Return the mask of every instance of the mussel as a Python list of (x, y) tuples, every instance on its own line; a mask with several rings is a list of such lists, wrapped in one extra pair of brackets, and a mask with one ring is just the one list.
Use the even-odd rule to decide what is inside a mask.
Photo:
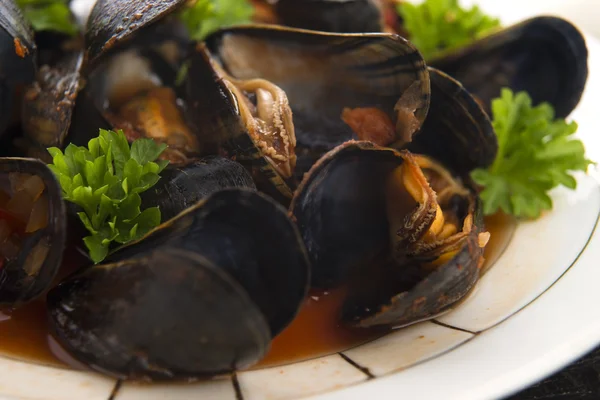
[(238, 189), (227, 189), (213, 194), (151, 232), (144, 238), (118, 251), (104, 264), (92, 266), (74, 275), (49, 292), (47, 299), (51, 325), (59, 341), (70, 353), (93, 369), (123, 379), (154, 380), (198, 378), (232, 371), (250, 366), (262, 358), (268, 349), (270, 342), (295, 316), (307, 292), (310, 271), (306, 254), (299, 233), (283, 208), (268, 198), (254, 191)]
[(61, 264), (63, 253), (66, 243), (66, 213), (60, 186), (50, 169), (39, 160), (22, 158), (0, 158), (0, 305), (16, 307), (39, 297), (50, 287)]
[(213, 193), (226, 188), (241, 187), (256, 189), (255, 184), (247, 170), (239, 163), (220, 156), (210, 156), (197, 159), (185, 166), (164, 169), (158, 183), (147, 191), (141, 194), (142, 203), (146, 207), (158, 206), (161, 211), (161, 217), (163, 221), (169, 220), (181, 212)]
[(568, 21), (558, 17), (543, 16), (532, 18), (484, 37), (463, 48), (441, 54), (428, 62), (432, 66), (444, 71), (458, 80), (474, 95), (481, 100), (489, 113), (492, 99), (499, 97), (501, 88), (508, 87), (515, 91), (526, 91), (531, 97), (534, 104), (548, 101), (554, 108), (557, 118), (566, 118), (580, 101), (588, 74), (588, 53), (584, 37), (575, 26)]
[(401, 326), (434, 316), (450, 307), (467, 294), (478, 279), (484, 247), (490, 235), (484, 229), (480, 203), (468, 173), (473, 169), (490, 165), (497, 153), (497, 141), (490, 120), (481, 107), (458, 82), (441, 72), (430, 68), (432, 97), (429, 112), (421, 130), (407, 147), (422, 154), (382, 147), (366, 141), (349, 141), (335, 148), (321, 158), (305, 176), (294, 196), (290, 208), (304, 239), (312, 266), (312, 286), (325, 289), (344, 285), (350, 288), (340, 317), (346, 324), (357, 327), (386, 326)]
[(309, 172), (297, 191), (290, 207), (304, 239), (312, 266), (312, 286), (326, 289), (348, 284), (350, 288), (342, 313), (342, 320), (351, 326), (368, 327), (377, 325), (401, 326), (433, 316), (443, 311), (465, 295), (472, 288), (478, 277), (486, 235), (483, 231), (481, 214), (475, 194), (464, 181), (452, 175), (438, 163), (427, 157), (377, 146), (369, 142), (350, 141), (325, 154)]
[[(484, 105), (486, 112), (491, 112), (491, 100), (499, 96), (502, 88), (507, 87), (515, 91), (527, 91), (535, 104), (547, 102), (554, 106), (557, 118), (566, 118), (579, 103), (588, 75), (587, 59), (588, 55), (584, 37), (573, 24), (562, 18), (554, 16), (537, 16), (511, 26), (497, 30), (461, 48), (442, 51), (428, 60), (427, 64), (447, 73), (462, 83), (470, 93), (476, 96)], [(330, 32), (363, 32), (364, 28), (396, 32), (410, 40), (410, 35), (403, 26), (401, 20), (396, 13), (397, 2), (385, 0), (349, 0), (345, 1), (327, 0), (279, 0), (272, 7), (277, 23), (301, 28), (314, 29)], [(304, 17), (313, 10), (321, 10), (311, 18)]]
[(431, 101), (428, 115), (421, 129), (405, 147), (413, 153), (424, 154), (430, 156), (439, 161), (458, 175), (466, 175), (475, 168), (487, 168), (493, 162), (498, 149), (497, 137), (491, 122), (482, 107), (468, 91), (463, 87), (461, 83), (441, 71), (428, 67), (431, 86)]
[(277, 23), (288, 26), (320, 31), (344, 33), (371, 32), (382, 32), (384, 25), (382, 10), (382, 6), (379, 0), (277, 0), (272, 6)]
[(255, 79), (246, 81), (236, 80), (226, 76), (214, 62), (202, 43), (193, 48), (189, 63), (188, 78), (185, 83), (184, 88), (190, 103), (190, 119), (197, 130), (201, 132), (201, 140), (206, 146), (220, 149), (221, 153), (230, 157), (241, 163), (246, 167), (261, 190), (285, 204), (289, 203), (294, 185), (291, 180), (296, 164), (295, 148), (296, 144), (295, 130), (291, 111), (286, 94), (278, 87), (263, 79)]
[(79, 51), (73, 51), (60, 58), (56, 65), (43, 65), (38, 71), (36, 80), (25, 90), (21, 115), (23, 136), (15, 140), (16, 144), (29, 156), (49, 162), (51, 159), (46, 149), (50, 147), (56, 147), (63, 148), (69, 131), (78, 93), (81, 86), (81, 71), (83, 64), (83, 53)]
[(174, 164), (185, 165), (187, 161), (203, 152), (198, 143), (196, 133), (191, 130), (186, 121), (183, 112), (184, 103), (177, 92), (175, 83), (177, 74), (183, 63), (188, 39), (187, 33), (180, 22), (168, 17), (185, 3), (181, 0), (158, 2), (148, 0), (131, 2), (106, 0), (98, 0), (90, 14), (85, 35), (86, 55), (87, 64), (85, 70), (86, 84), (78, 99), (69, 141), (82, 146), (91, 138), (97, 136), (99, 128), (110, 129), (122, 129), (130, 141), (142, 137), (149, 137), (168, 144), (170, 148), (162, 154)]
[(0, 135), (4, 133), (11, 121), (13, 114), (18, 114), (20, 110), (15, 110), (17, 92), (21, 90), (23, 86), (32, 82), (35, 76), (36, 48), (32, 31), (16, 4), (11, 0), (3, 0), (0, 4), (0, 56), (2, 60), (0, 64)]
[[(23, 91), (22, 102), (15, 101), (20, 107), (15, 112), (20, 118), (22, 135), (16, 137), (13, 144), (19, 152), (29, 156), (49, 161), (50, 159), (45, 149), (54, 146), (61, 147), (69, 129), (72, 113), (80, 83), (80, 71), (82, 64), (82, 41), (77, 32), (65, 33), (54, 31), (50, 25), (35, 31), (35, 35), (31, 32), (31, 39), (35, 46), (29, 51), (24, 46), (24, 52), (31, 52), (31, 64), (22, 72), (33, 75), (27, 81)], [(41, 5), (29, 2), (20, 3), (28, 12)], [(31, 31), (29, 23), (24, 20), (12, 23), (23, 24)], [(39, 9), (35, 14), (39, 16)]]
[[(228, 91), (226, 87), (227, 78), (245, 82), (265, 80), (274, 84), (286, 93), (293, 115), (293, 124), (297, 142), (296, 149), (297, 158), (296, 175), (299, 179), (323, 153), (345, 141), (354, 138), (370, 139), (369, 135), (384, 136), (387, 141), (398, 144), (409, 142), (424, 120), (429, 106), (429, 75), (420, 54), (410, 43), (397, 35), (377, 33), (369, 34), (332, 34), (272, 26), (253, 26), (224, 29), (205, 39), (211, 56), (218, 61), (215, 76), (224, 81), (219, 90), (230, 98), (231, 114), (241, 114), (237, 109), (248, 103), (248, 98), (241, 98), (239, 93)], [(382, 120), (379, 131), (373, 132), (369, 122), (373, 112), (376, 120)], [(216, 122), (221, 129), (233, 124), (223, 117)], [(363, 127), (355, 134), (347, 121)], [(197, 111), (198, 118), (203, 122), (201, 113)], [(207, 106), (208, 102), (196, 101)]]

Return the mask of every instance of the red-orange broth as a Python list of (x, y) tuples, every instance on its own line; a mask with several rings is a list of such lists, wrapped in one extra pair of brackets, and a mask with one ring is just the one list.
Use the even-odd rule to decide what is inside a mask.
[[(371, 331), (353, 331), (344, 328), (337, 323), (337, 314), (345, 297), (345, 288), (327, 291), (311, 292), (295, 320), (280, 334), (273, 340), (271, 349), (267, 355), (256, 367), (279, 365), (317, 357), (342, 351), (381, 336), (385, 333), (379, 330)], [(39, 300), (16, 310), (0, 312), (0, 354), (9, 357), (39, 363), (80, 369), (84, 367), (66, 353), (49, 333), (44, 300)], [(498, 259), (509, 242), (516, 224), (512, 218), (500, 214), (486, 218), (486, 229), (492, 234), (485, 251), (486, 262), (483, 270), (488, 268)], [(71, 251), (66, 257), (59, 279), (69, 274), (82, 261), (80, 256)]]

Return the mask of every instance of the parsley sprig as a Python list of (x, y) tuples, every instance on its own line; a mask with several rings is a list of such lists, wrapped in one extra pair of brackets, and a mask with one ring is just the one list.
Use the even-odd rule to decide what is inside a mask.
[(165, 149), (167, 145), (157, 143), (151, 139), (138, 139), (130, 146), (122, 131), (117, 132), (101, 130), (99, 137), (90, 140), (87, 148), (69, 144), (63, 153), (58, 147), (48, 149), (54, 161), (49, 166), (59, 180), (65, 199), (79, 206), (83, 210), (77, 214), (90, 234), (83, 240), (94, 263), (102, 261), (107, 255), (112, 241), (123, 244), (139, 238), (156, 226), (160, 224), (161, 216), (158, 207), (148, 208), (142, 211), (140, 193), (146, 191), (158, 182), (160, 173), (167, 165), (168, 161), (155, 161)]
[(460, 6), (457, 0), (425, 0), (419, 5), (403, 2), (397, 5), (397, 10), (404, 22), (404, 27), (408, 32), (411, 40), (426, 60), (431, 58), (441, 51), (459, 48), (489, 33), (500, 25), (500, 20), (486, 15), (476, 6), (466, 10)]
[(248, 23), (253, 13), (253, 8), (247, 0), (196, 0), (180, 10), (179, 17), (186, 26), (192, 39), (200, 41), (213, 32), (221, 28), (237, 24)]
[(53, 31), (63, 33), (72, 36), (77, 35), (78, 29), (73, 19), (69, 9), (67, 0), (16, 0), (17, 4), (21, 9), (35, 31)]
[(576, 188), (577, 183), (572, 171), (585, 171), (592, 162), (585, 157), (585, 149), (582, 142), (572, 137), (578, 128), (576, 123), (554, 118), (554, 111), (550, 104), (544, 103), (534, 107), (531, 99), (526, 92), (520, 92), (515, 95), (510, 89), (503, 89), (500, 98), (495, 99), (492, 103), (493, 125), (497, 135), (499, 146), (497, 156), (490, 169), (478, 169), (472, 172), (472, 179), (484, 188), (480, 195), (483, 202), (485, 214), (492, 214), (500, 210), (518, 217), (537, 218), (543, 210), (551, 210), (553, 201), (548, 194), (550, 190), (560, 185), (572, 189)]

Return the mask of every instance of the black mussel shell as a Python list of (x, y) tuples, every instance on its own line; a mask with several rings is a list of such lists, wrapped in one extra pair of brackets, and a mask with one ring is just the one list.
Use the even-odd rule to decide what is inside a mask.
[(124, 42), (130, 39), (139, 29), (144, 28), (164, 18), (185, 4), (186, 0), (138, 0), (132, 1), (98, 0), (95, 4), (87, 21), (85, 40), (87, 47), (87, 60), (92, 66), (105, 53), (119, 46)]
[(62, 198), (62, 190), (54, 175), (48, 167), (39, 160), (22, 158), (0, 158), (0, 184), (4, 190), (10, 191), (9, 173), (24, 173), (38, 176), (45, 185), (45, 193), (48, 203), (47, 226), (28, 235), (22, 242), (17, 256), (4, 264), (0, 270), (0, 304), (15, 307), (35, 299), (42, 295), (51, 286), (61, 264), (63, 253), (66, 243), (66, 214), (65, 205)]
[[(296, 176), (300, 179), (310, 166), (323, 154), (339, 144), (357, 137), (351, 128), (342, 119), (343, 109), (366, 108), (376, 108), (383, 112), (393, 124), (397, 118), (395, 107), (401, 96), (407, 92), (414, 93), (412, 104), (414, 117), (420, 127), (428, 112), (430, 91), (428, 71), (420, 54), (408, 41), (398, 35), (379, 33), (353, 34), (337, 34), (271, 26), (254, 26), (223, 29), (207, 38), (206, 43), (211, 53), (229, 74), (239, 79), (262, 78), (275, 84), (285, 92), (292, 108), (297, 142), (296, 151), (298, 157)], [(401, 133), (397, 131), (393, 141), (400, 140)]]
[(14, 112), (14, 108), (16, 92), (19, 85), (27, 85), (35, 79), (36, 49), (32, 30), (19, 9), (13, 0), (3, 0), (0, 4), (0, 57), (2, 61), (0, 65), (0, 135), (4, 132), (9, 123)]
[(384, 193), (385, 181), (392, 171), (404, 162), (395, 150), (379, 148), (368, 142), (347, 142), (324, 155), (311, 169), (295, 193), (290, 209), (295, 218), (307, 249), (312, 268), (312, 286), (325, 289), (341, 285), (360, 268), (372, 261), (380, 254), (389, 250), (389, 235)]
[(416, 260), (400, 266), (383, 263), (375, 266), (378, 270), (363, 274), (363, 278), (357, 277), (341, 310), (341, 319), (345, 324), (358, 328), (368, 328), (377, 326), (398, 327), (433, 318), (449, 309), (468, 294), (479, 279), (483, 250), (479, 244), (479, 234), (483, 225), (483, 216), (480, 202), (473, 195), (470, 200), (468, 214), (474, 216), (474, 228), (471, 232), (465, 245), (450, 259), (433, 271), (424, 271), (420, 264), (425, 260)]
[(419, 133), (414, 136), (412, 141), (406, 148), (414, 153), (423, 154), (430, 156), (439, 161), (459, 175), (465, 175), (477, 168), (486, 168), (492, 164), (496, 156), (498, 148), (497, 138), (494, 129), (488, 116), (481, 106), (467, 91), (459, 82), (442, 72), (430, 67), (429, 72), (431, 83), (431, 100), (428, 115)]
[(118, 251), (104, 264), (93, 266), (71, 277), (48, 293), (48, 306), (51, 324), (57, 338), (70, 353), (93, 369), (124, 379), (155, 380), (199, 378), (249, 367), (264, 356), (271, 340), (294, 318), (307, 292), (310, 271), (304, 247), (297, 230), (284, 209), (268, 198), (253, 191), (238, 189), (227, 189), (216, 193), (153, 231), (143, 239)]
[(213, 193), (226, 188), (241, 187), (252, 189), (256, 188), (251, 176), (241, 164), (226, 158), (218, 156), (210, 156), (195, 160), (186, 166), (178, 167), (168, 167), (160, 173), (161, 177), (157, 184), (147, 191), (141, 194), (142, 204), (146, 207), (158, 206), (161, 212), (161, 218), (166, 221)]
[(458, 50), (450, 52), (430, 61), (430, 65), (447, 73), (462, 83), (466, 89), (482, 101), (489, 113), (491, 100), (499, 96), (502, 88), (507, 87), (515, 91), (526, 91), (531, 97), (534, 103), (548, 102), (553, 106), (557, 117), (564, 118), (569, 115), (579, 102), (584, 89), (588, 74), (588, 53), (585, 40), (576, 27), (569, 22), (559, 17), (542, 16), (533, 18), (499, 31)]
[(210, 56), (204, 45), (193, 45), (189, 62), (188, 77), (182, 86), (189, 104), (188, 111), (188, 119), (196, 131), (200, 133), (201, 147), (222, 153), (234, 159), (246, 167), (260, 190), (285, 205), (289, 204), (295, 183), (291, 177), (283, 177), (267, 159), (258, 145), (251, 137), (241, 115), (241, 103), (245, 99), (239, 99), (227, 86), (219, 76), (214, 66)]
[(36, 82), (26, 89), (22, 109), (22, 126), (24, 137), (21, 144), (26, 150), (28, 155), (49, 162), (51, 159), (46, 149), (50, 147), (56, 147), (63, 148), (70, 128), (78, 94), (82, 84), (81, 70), (83, 66), (83, 52), (73, 52), (65, 55), (53, 66), (47, 65), (40, 67)]
[(374, 0), (279, 0), (273, 6), (273, 10), (280, 24), (288, 26), (320, 31), (346, 33), (369, 32), (379, 32), (383, 30), (383, 18), (381, 12), (381, 6)]
[[(312, 286), (324, 289), (346, 285), (348, 289), (341, 316), (342, 322), (350, 326), (363, 328), (377, 326), (397, 327), (432, 317), (454, 304), (468, 293), (478, 279), (483, 250), (478, 243), (482, 225), (481, 211), (474, 192), (464, 188), (465, 194), (456, 197), (448, 210), (456, 214), (458, 223), (463, 224), (463, 240), (455, 243), (450, 251), (439, 254), (435, 247), (418, 254), (400, 253), (422, 240), (436, 218), (435, 193), (422, 206), (414, 199), (403, 195), (392, 201), (398, 201), (402, 214), (389, 214), (388, 180), (399, 165), (411, 169), (412, 157), (408, 151), (401, 152), (376, 146), (369, 142), (347, 142), (328, 153), (315, 164), (299, 187), (290, 206), (290, 211), (296, 220), (306, 246), (312, 267)], [(397, 230), (391, 235), (392, 227), (400, 227), (402, 234)]]

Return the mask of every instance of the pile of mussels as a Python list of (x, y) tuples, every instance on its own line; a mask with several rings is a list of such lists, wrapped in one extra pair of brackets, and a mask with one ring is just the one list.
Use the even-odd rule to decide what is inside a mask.
[[(373, 0), (279, 0), (272, 11), (280, 25), (260, 24), (222, 29), (201, 42), (193, 42), (173, 14), (185, 0), (99, 0), (91, 12), (83, 39), (67, 47), (34, 35), (12, 0), (0, 2), (0, 121), (4, 158), (0, 158), (0, 187), (13, 203), (22, 203), (28, 192), (29, 206), (41, 214), (42, 223), (28, 222), (25, 236), (0, 268), (0, 303), (13, 308), (45, 295), (52, 331), (64, 348), (92, 369), (123, 379), (192, 379), (250, 367), (265, 355), (273, 338), (293, 320), (310, 288), (326, 289), (345, 286), (348, 294), (339, 315), (340, 322), (352, 328), (399, 327), (439, 315), (465, 296), (478, 280), (488, 235), (483, 226), (481, 205), (469, 171), (492, 164), (497, 151), (496, 137), (486, 111), (504, 86), (527, 91), (535, 102), (551, 102), (558, 116), (567, 116), (579, 101), (587, 76), (587, 50), (582, 36), (571, 24), (559, 18), (537, 17), (505, 29), (426, 64), (417, 49), (401, 35), (383, 32), (381, 10)], [(103, 264), (86, 266), (52, 288), (67, 242), (67, 218), (73, 211), (65, 205), (58, 182), (46, 165), (48, 146), (85, 145), (101, 129), (122, 129), (129, 140), (147, 136), (170, 145), (165, 155), (171, 162), (157, 185), (143, 196), (143, 206), (160, 206), (165, 222), (140, 240), (115, 250)]]

